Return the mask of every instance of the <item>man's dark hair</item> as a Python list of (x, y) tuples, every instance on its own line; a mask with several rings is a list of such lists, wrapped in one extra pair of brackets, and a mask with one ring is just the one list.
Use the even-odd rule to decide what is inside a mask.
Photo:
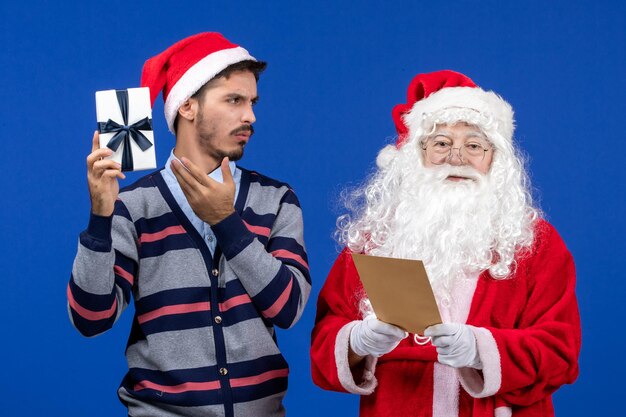
[[(201, 104), (204, 93), (209, 89), (210, 89), (217, 79), (222, 78), (228, 79), (233, 73), (243, 71), (250, 71), (254, 76), (257, 82), (258, 82), (261, 73), (266, 69), (267, 63), (263, 61), (244, 60), (230, 65), (225, 68), (217, 74), (189, 98), (197, 99)], [(178, 115), (177, 115), (174, 122), (174, 133), (177, 129)]]
[(205, 91), (211, 88), (217, 79), (222, 78), (228, 79), (233, 73), (243, 71), (250, 71), (255, 77), (256, 81), (258, 81), (261, 73), (265, 70), (267, 63), (262, 61), (244, 60), (228, 66), (217, 74), (210, 80), (206, 83), (195, 93), (190, 97), (201, 101), (202, 98)]

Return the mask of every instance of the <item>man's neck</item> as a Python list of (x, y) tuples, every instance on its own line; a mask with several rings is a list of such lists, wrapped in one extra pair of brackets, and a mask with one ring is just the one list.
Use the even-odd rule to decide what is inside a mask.
[(208, 174), (218, 168), (221, 162), (203, 152), (203, 151), (196, 141), (195, 141), (177, 137), (175, 147), (173, 151), (176, 158), (180, 159), (183, 157), (187, 158), (202, 170)]

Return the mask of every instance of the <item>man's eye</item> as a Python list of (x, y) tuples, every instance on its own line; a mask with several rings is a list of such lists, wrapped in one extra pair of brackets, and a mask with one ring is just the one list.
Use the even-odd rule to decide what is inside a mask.
[(464, 146), (467, 148), (471, 150), (478, 150), (483, 148), (480, 144), (476, 143), (468, 143)]
[(433, 144), (434, 147), (439, 148), (446, 148), (452, 145), (444, 141), (434, 141)]
[(241, 99), (240, 97), (231, 97), (233, 98), (229, 98), (228, 101), (231, 104), (236, 104), (240, 103)]

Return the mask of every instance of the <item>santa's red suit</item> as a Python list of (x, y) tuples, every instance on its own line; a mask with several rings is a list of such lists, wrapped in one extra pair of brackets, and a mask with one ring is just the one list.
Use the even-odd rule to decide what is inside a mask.
[(536, 223), (534, 245), (524, 256), (519, 256), (513, 275), (503, 280), (494, 280), (487, 271), (474, 278), (474, 284), (462, 285), (453, 292), (451, 311), (442, 314), (446, 319), (469, 324), (476, 338), (483, 369), (464, 368), (456, 369), (437, 363), (437, 354), (433, 345), (418, 345), (411, 336), (406, 338), (391, 352), (379, 358), (366, 357), (356, 381), (348, 365), (348, 346), (350, 330), (361, 317), (358, 304), (365, 295), (349, 251), (345, 250), (338, 257), (319, 296), (316, 323), (313, 331), (311, 353), (313, 381), (324, 389), (361, 394), (360, 417), (464, 416), (488, 417), (515, 416), (554, 416), (551, 394), (563, 384), (572, 383), (578, 375), (577, 360), (581, 342), (579, 314), (575, 294), (575, 269), (572, 257), (555, 229), (542, 219)]

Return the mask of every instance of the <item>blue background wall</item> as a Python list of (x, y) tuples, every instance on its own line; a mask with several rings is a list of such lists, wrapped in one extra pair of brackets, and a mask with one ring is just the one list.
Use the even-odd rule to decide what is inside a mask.
[[(516, 108), (517, 138), (530, 157), (532, 179), (540, 205), (563, 236), (577, 261), (579, 298), (584, 337), (579, 381), (558, 391), (554, 399), (560, 416), (616, 414), (621, 409), (622, 384), (612, 384), (624, 378), (624, 238), (625, 226), (624, 120), (626, 87), (626, 4), (618, 1), (493, 1), (247, 2), (225, 1), (172, 2), (158, 1), (42, 2), (1, 2), (0, 55), (2, 163), (1, 250), (2, 297), (0, 303), (3, 341), (0, 345), (0, 414), (28, 416), (126, 416), (115, 392), (126, 367), (123, 354), (131, 316), (129, 310), (113, 330), (92, 340), (80, 337), (67, 320), (65, 292), (79, 232), (86, 226), (89, 209), (84, 162), (95, 125), (94, 91), (138, 86), (142, 62), (181, 38), (201, 31), (218, 30), (270, 64), (260, 80), (256, 132), (241, 164), (292, 183), (303, 205), (314, 289), (305, 314), (293, 330), (279, 333), (280, 344), (292, 368), (286, 403), (290, 416), (356, 415), (358, 397), (322, 391), (311, 383), (308, 350), (317, 294), (338, 251), (331, 238), (338, 210), (337, 193), (348, 185), (358, 184), (372, 169), (377, 151), (394, 138), (391, 107), (404, 99), (406, 87), (414, 74), (448, 67), (466, 73), (484, 88), (499, 92)], [(158, 163), (163, 164), (174, 142), (165, 125), (160, 98), (154, 110)], [(129, 184), (141, 174), (132, 174), (123, 184)]]

